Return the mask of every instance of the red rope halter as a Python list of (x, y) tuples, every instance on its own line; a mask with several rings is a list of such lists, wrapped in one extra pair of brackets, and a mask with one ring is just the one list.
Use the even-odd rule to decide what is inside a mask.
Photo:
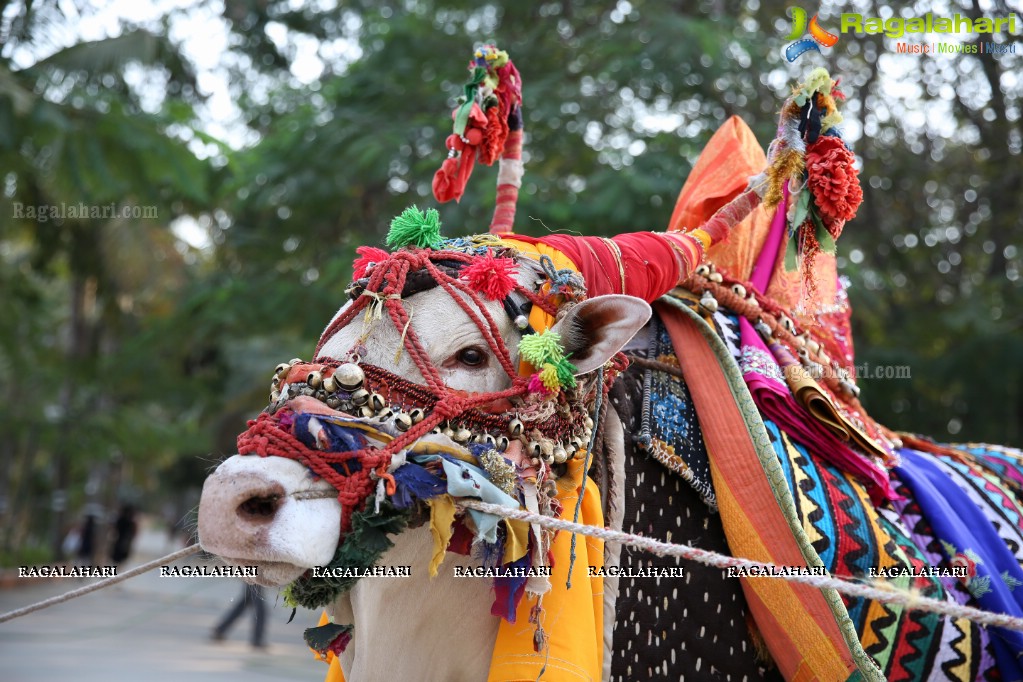
[[(370, 305), (381, 305), (396, 328), (403, 331), (404, 347), (427, 383), (419, 385), (374, 365), (360, 364), (370, 386), (391, 404), (424, 409), (425, 417), (386, 445), (347, 452), (327, 452), (307, 446), (289, 432), (294, 414), (286, 408), (274, 414), (267, 412), (248, 423), (249, 428), (237, 438), (239, 455), (280, 456), (298, 461), (338, 490), (338, 499), (342, 506), (342, 533), (350, 530), (351, 514), (361, 508), (379, 480), (384, 480), (388, 495), (395, 492), (394, 479), (387, 471), (393, 456), (444, 423), (454, 419), (486, 430), (505, 431), (513, 416), (491, 412), (528, 393), (526, 378), (517, 375), (511, 354), (500, 333), (500, 329), (478, 293), (437, 266), (437, 262), (470, 264), (475, 256), (458, 251), (435, 251), (428, 249), (399, 250), (373, 266), (364, 291), (326, 328), (317, 345), (315, 362), (293, 365), (284, 379), (296, 384), (310, 372), (318, 371), (326, 380), (344, 361), (319, 355), (325, 343)], [(409, 273), (424, 269), (476, 325), (512, 382), (506, 390), (481, 393), (467, 393), (447, 387), (410, 322), (400, 297)], [(530, 425), (554, 438), (565, 435), (572, 427), (571, 419), (557, 413), (541, 425)], [(554, 303), (517, 283), (513, 290), (553, 315), (558, 308)]]

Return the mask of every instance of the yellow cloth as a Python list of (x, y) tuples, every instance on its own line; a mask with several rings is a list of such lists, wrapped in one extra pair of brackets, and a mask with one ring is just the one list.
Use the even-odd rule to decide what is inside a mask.
[[(562, 252), (544, 244), (540, 243), (533, 244), (518, 240), (506, 235), (499, 240), (502, 245), (515, 249), (531, 259), (539, 261), (541, 255), (545, 255), (551, 258), (556, 270), (569, 269), (575, 272), (579, 271), (577, 265)], [(529, 324), (535, 330), (540, 332), (553, 326), (554, 318), (538, 306), (534, 305), (529, 316)], [(531, 364), (521, 360), (519, 369), (520, 375), (527, 376), (532, 373)], [(544, 284), (543, 292), (549, 291), (549, 284)]]
[[(534, 681), (546, 663), (545, 682), (560, 682), (599, 681), (602, 675), (603, 637), (603, 577), (589, 575), (589, 567), (602, 568), (604, 553), (603, 541), (578, 535), (576, 551), (577, 557), (572, 572), (572, 588), (565, 589), (570, 561), (571, 534), (559, 532), (552, 545), (554, 563), (551, 579), (552, 589), (542, 597), (543, 614), (542, 623), (548, 638), (549, 652), (534, 652), (533, 647), (535, 625), (529, 622), (530, 613), (537, 600), (524, 597), (517, 610), (515, 624), (501, 621), (492, 659), (488, 682), (505, 682)], [(569, 470), (558, 482), (558, 498), (563, 508), (560, 518), (572, 521), (582, 479), (582, 459), (569, 460)], [(587, 481), (579, 519), (582, 524), (603, 527), (604, 523), (598, 489), (594, 481)]]
[(453, 533), (453, 525), (456, 513), (456, 508), (452, 496), (448, 494), (443, 494), (427, 501), (431, 511), (430, 520), (430, 528), (433, 539), (433, 555), (429, 567), (429, 574), (431, 578), (437, 575), (439, 566), (444, 558)]

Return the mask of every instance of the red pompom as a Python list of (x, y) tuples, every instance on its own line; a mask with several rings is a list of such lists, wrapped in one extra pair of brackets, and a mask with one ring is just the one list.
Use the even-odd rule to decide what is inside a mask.
[(374, 263), (378, 263), (388, 258), (390, 254), (382, 249), (370, 246), (360, 246), (355, 250), (360, 257), (353, 262), (354, 273), (352, 278), (357, 280), (365, 277), (370, 265)]
[(858, 178), (858, 171), (854, 168), (855, 157), (837, 137), (823, 136), (807, 149), (805, 160), (808, 173), (808, 184), (821, 215), (832, 236), (837, 238), (843, 224), (854, 217), (863, 197)]
[(489, 250), (485, 255), (479, 257), (461, 271), (461, 279), (465, 280), (470, 288), (481, 293), (491, 300), (503, 300), (514, 290), (516, 283), (514, 277), (516, 273), (516, 266), (513, 259), (494, 257)]

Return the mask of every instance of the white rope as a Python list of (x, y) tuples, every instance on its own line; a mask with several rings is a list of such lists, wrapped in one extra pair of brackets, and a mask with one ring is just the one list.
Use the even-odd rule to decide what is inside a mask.
[[(664, 542), (645, 537), (608, 529), (585, 525), (475, 500), (464, 500), (457, 503), (461, 507), (499, 516), (536, 524), (548, 529), (584, 535), (637, 548), (661, 556), (673, 556), (724, 569), (731, 568), (757, 569), (768, 574), (774, 574), (787, 568), (775, 564), (734, 557), (694, 547)], [(908, 609), (941, 614), (954, 618), (962, 618), (987, 626), (995, 626), (1023, 632), (1023, 619), (1006, 614), (990, 612), (956, 603), (937, 600), (912, 591), (899, 589), (879, 581), (869, 584), (839, 577), (786, 573), (776, 575), (777, 578), (805, 584), (821, 589), (829, 588), (850, 596), (903, 605)]]
[(132, 569), (122, 574), (105, 579), (100, 581), (12, 611), (0, 614), (0, 623), (8, 621), (48, 607), (53, 606), (118, 583), (174, 561), (200, 552), (201, 548), (197, 543)]

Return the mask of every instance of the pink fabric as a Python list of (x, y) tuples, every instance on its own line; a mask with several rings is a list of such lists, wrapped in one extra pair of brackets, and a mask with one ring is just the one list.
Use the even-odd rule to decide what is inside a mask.
[[(861, 478), (869, 484), (869, 492), (874, 503), (895, 497), (887, 473), (864, 456), (854, 451), (829, 429), (812, 417), (802, 405), (797, 402), (787, 384), (750, 368), (743, 376), (758, 408), (764, 416), (797, 442), (826, 461)], [(751, 274), (751, 284), (761, 292), (769, 283), (786, 228), (786, 207), (788, 192), (785, 187), (785, 199), (777, 209), (768, 236)], [(744, 358), (753, 353), (763, 362), (774, 362), (781, 376), (781, 365), (796, 362), (788, 352), (778, 353), (769, 348), (750, 322), (745, 317), (739, 316), (740, 338)]]

